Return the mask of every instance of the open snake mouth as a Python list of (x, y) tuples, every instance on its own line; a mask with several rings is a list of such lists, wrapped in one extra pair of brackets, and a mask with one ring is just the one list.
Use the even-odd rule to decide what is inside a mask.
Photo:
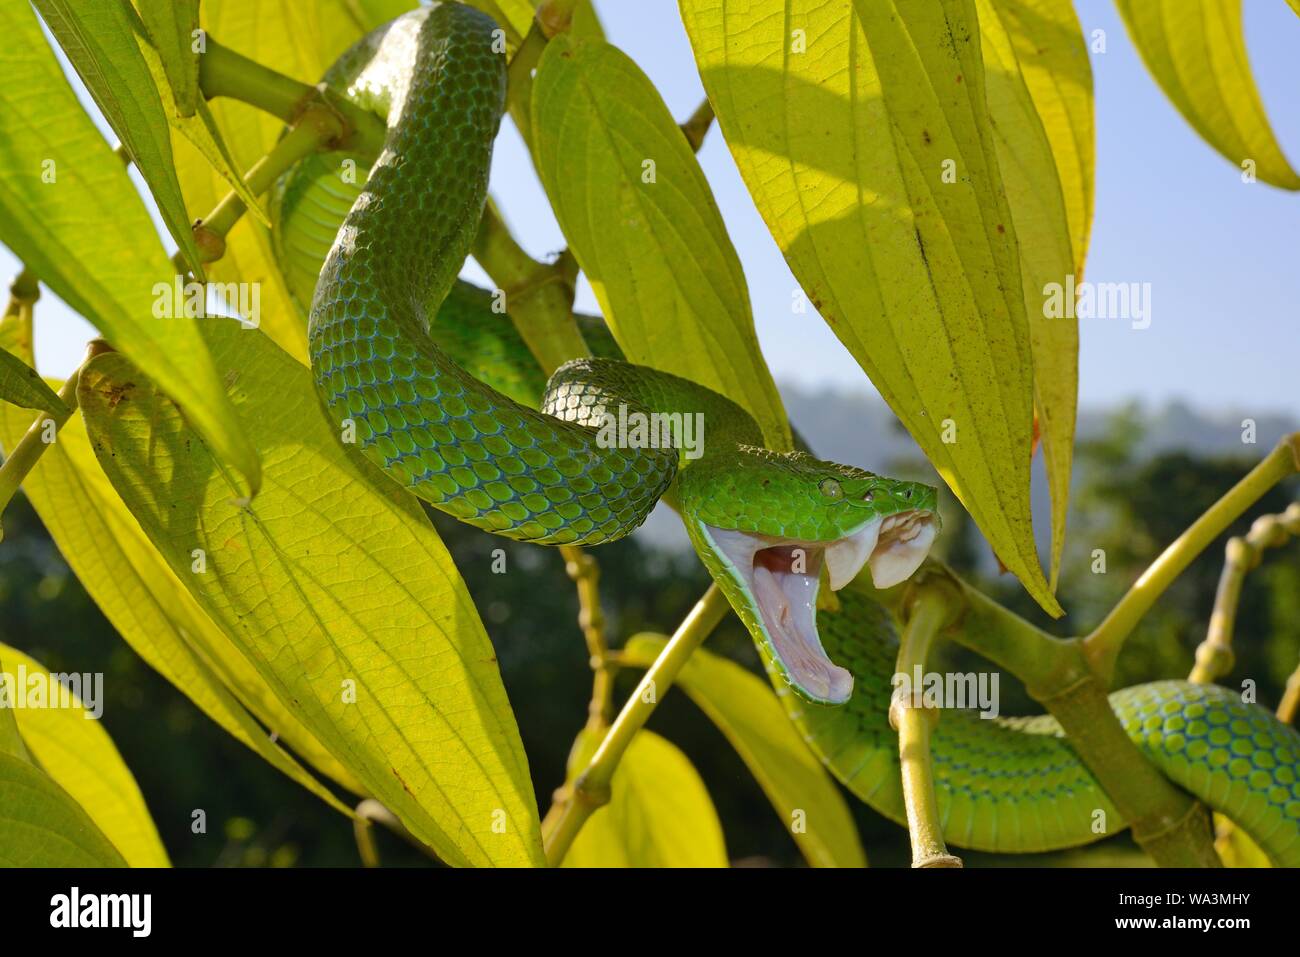
[(886, 588), (906, 580), (922, 564), (937, 533), (936, 513), (926, 510), (912, 510), (873, 519), (849, 535), (830, 541), (806, 541), (705, 526), (717, 549), (738, 574), (761, 618), (772, 651), (786, 670), (790, 682), (806, 696), (828, 703), (842, 703), (850, 697), (854, 682), (850, 672), (832, 663), (823, 649), (816, 627), (816, 602), (822, 565), (826, 565), (832, 590), (838, 590), (856, 577), (864, 565), (869, 566), (875, 588)]

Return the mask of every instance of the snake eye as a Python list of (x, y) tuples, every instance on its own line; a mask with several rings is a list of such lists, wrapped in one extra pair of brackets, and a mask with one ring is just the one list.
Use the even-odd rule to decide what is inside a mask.
[(827, 497), (833, 499), (838, 499), (843, 496), (843, 492), (840, 483), (834, 479), (829, 478), (822, 481), (819, 486), (821, 493)]

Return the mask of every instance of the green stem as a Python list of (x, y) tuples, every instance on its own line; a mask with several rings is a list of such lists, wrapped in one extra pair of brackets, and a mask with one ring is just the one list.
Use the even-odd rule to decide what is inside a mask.
[[(282, 174), (302, 159), (331, 143), (338, 135), (341, 128), (335, 114), (327, 108), (313, 106), (304, 111), (271, 151), (254, 163), (243, 177), (249, 192), (257, 195), (270, 188)], [(196, 222), (193, 229), (204, 262), (214, 262), (224, 255), (226, 237), (247, 210), (246, 204), (233, 189), (221, 199), (209, 214)], [(174, 260), (180, 269), (179, 252)]]
[(488, 200), (471, 254), (504, 293), (507, 312), (536, 360), (548, 376), (560, 365), (571, 359), (589, 355), (589, 350), (572, 316), (572, 290), (562, 262), (547, 264), (536, 261), (518, 245), (494, 204)]
[(604, 632), (604, 615), (601, 607), (599, 587), (600, 570), (597, 561), (578, 546), (567, 545), (559, 547), (566, 564), (566, 572), (576, 585), (579, 602), (578, 622), (587, 646), (590, 665), (593, 671), (593, 688), (589, 709), (588, 730), (600, 731), (608, 727), (612, 716), (612, 691), (616, 668), (612, 661)]
[(367, 157), (378, 157), (386, 136), (386, 126), (381, 118), (324, 88), (309, 85), (279, 73), (224, 46), (209, 36), (206, 51), (200, 59), (200, 85), (205, 98), (227, 97), (247, 103), (282, 119), (287, 123), (294, 123), (312, 105), (323, 106), (337, 115), (341, 124), (334, 143), (335, 148), (353, 150)]
[(1195, 522), (1153, 562), (1110, 613), (1083, 642), (1085, 652), (1096, 673), (1109, 685), (1119, 652), (1128, 636), (1174, 579), (1233, 522), (1279, 482), (1300, 470), (1300, 432), (1284, 438), (1269, 455)]
[(952, 639), (994, 662), (1023, 680), (1030, 695), (1057, 719), (1074, 749), (1132, 829), (1135, 840), (1161, 866), (1218, 866), (1205, 808), (1169, 782), (1138, 750), (1115, 715), (1103, 686), (1085, 654), (1082, 640), (1054, 638), (959, 580), (937, 563), (928, 563), (913, 593), (932, 587), (930, 576), (947, 575), (960, 586), (965, 608), (957, 626), (950, 630)]
[[(925, 705), (920, 686), (913, 688), (909, 697), (900, 686), (895, 691), (890, 708), (890, 721), (898, 732), (902, 789), (912, 849), (913, 868), (962, 867), (961, 859), (948, 852), (942, 835), (942, 822), (934, 785), (930, 741), (931, 728), (940, 720), (939, 711)], [(953, 617), (956, 595), (953, 589), (931, 585), (917, 591), (901, 636), (896, 666), (896, 674), (912, 676), (916, 667), (924, 671), (933, 638)]]
[(1246, 536), (1230, 538), (1225, 548), (1225, 560), (1206, 637), (1196, 650), (1195, 664), (1188, 680), (1195, 683), (1212, 683), (1231, 672), (1235, 660), (1232, 644), (1236, 615), (1246, 575), (1260, 564), (1266, 550), (1283, 546), (1294, 536), (1300, 536), (1300, 503), (1294, 503), (1281, 515), (1265, 515), (1255, 520)]
[(594, 811), (609, 801), (612, 776), (635, 735), (641, 730), (691, 655), (726, 615), (729, 605), (716, 584), (712, 584), (683, 621), (651, 668), (646, 671), (585, 768), (564, 791), (547, 818), (544, 839), (548, 864), (556, 867), (563, 859), (581, 829)]

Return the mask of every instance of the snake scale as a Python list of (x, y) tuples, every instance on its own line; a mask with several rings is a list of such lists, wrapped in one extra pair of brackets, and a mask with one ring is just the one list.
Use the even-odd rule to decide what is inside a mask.
[[(767, 451), (754, 420), (735, 403), (687, 380), (624, 361), (602, 321), (581, 320), (594, 356), (566, 363), (547, 382), (507, 318), (492, 311), (490, 294), (457, 280), (482, 215), (494, 139), (504, 110), (507, 75), (493, 20), (471, 7), (445, 2), (413, 11), (370, 33), (342, 56), (323, 79), (328, 87), (387, 120), (387, 141), (363, 185), (341, 179), (339, 153), (305, 159), (281, 180), (274, 196), (278, 257), (294, 296), (308, 314), (310, 361), (323, 405), (340, 430), (353, 427), (359, 451), (394, 480), (439, 510), (496, 535), (538, 544), (599, 544), (629, 534), (664, 497), (677, 508), (700, 557), (753, 637), (771, 678), (806, 739), (840, 780), (885, 815), (903, 820), (896, 740), (887, 718), (896, 645), (890, 621), (860, 583), (845, 588), (865, 565), (878, 588), (904, 580), (920, 565), (938, 529), (935, 489), (792, 453)], [(935, 772), (947, 838), (957, 846), (1017, 853), (1087, 844), (1123, 826), (1118, 813), (1049, 717), (982, 720), (971, 712), (946, 712), (933, 737)], [(1300, 865), (1300, 734), (1223, 688), (1163, 680), (1117, 692), (1111, 700), (1129, 735), (1168, 777), (1241, 825), (1278, 864)], [(704, 415), (704, 454), (691, 460), (678, 449), (600, 441), (600, 425), (615, 411)], [(816, 610), (821, 579), (840, 592), (839, 611)], [(1111, 823), (1101, 834), (1092, 826), (1100, 809)]]

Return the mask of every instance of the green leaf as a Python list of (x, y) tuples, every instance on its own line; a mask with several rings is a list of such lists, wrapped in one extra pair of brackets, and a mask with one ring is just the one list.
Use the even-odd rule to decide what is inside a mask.
[(199, 60), (194, 48), (194, 33), (199, 27), (199, 0), (136, 0), (136, 4), (154, 47), (158, 51), (174, 96), (177, 116), (191, 117), (197, 109), (199, 89)]
[[(264, 226), (270, 226), (270, 220), (263, 203), (247, 186), (242, 173), (236, 168), (234, 159), (216, 124), (210, 108), (205, 100), (198, 101), (192, 115), (181, 116), (158, 52), (151, 47), (145, 38), (138, 37), (138, 47), (164, 103), (171, 128), (179, 133), (201, 153), (213, 171), (236, 193), (247, 208)], [(174, 160), (177, 143), (174, 135), (171, 140)], [(212, 208), (212, 204), (202, 208), (205, 216)], [(179, 162), (174, 163), (179, 178)], [(186, 191), (192, 202), (197, 200)]]
[[(29, 755), (20, 734), (15, 716), (16, 712), (10, 707), (0, 706), (0, 754), (8, 755), (25, 760), (29, 760)], [(0, 656), (0, 681), (7, 681), (4, 658)]]
[[(68, 707), (23, 708), (15, 711), (22, 738), (36, 762), (89, 816), (131, 867), (168, 867), (170, 862), (136, 782), (104, 728), (74, 694)], [(48, 688), (50, 680), (48, 669), (16, 649), (0, 643), (0, 656), (11, 675), (39, 676)]]
[(231, 398), (266, 459), (266, 488), (252, 503), (239, 499), (229, 477), (174, 407), (119, 355), (100, 355), (83, 371), (78, 395), (97, 456), (115, 489), (175, 573), (293, 712), (370, 793), (396, 814), (411, 832), (451, 864), (540, 864), (543, 860), (536, 806), (524, 753), (489, 640), (463, 582), (418, 502), (343, 444), (321, 411), (310, 373), (257, 332), (230, 321), (213, 321), (202, 331), (231, 391)]
[(115, 133), (119, 137), (156, 200), (160, 214), (192, 270), (201, 278), (203, 270), (186, 206), (174, 168), (168, 122), (160, 96), (137, 45), (133, 24), (134, 12), (126, 0), (101, 0), (95, 3), (73, 3), (68, 0), (33, 0), (34, 4)]
[(600, 40), (573, 40), (561, 34), (549, 42), (540, 62), (533, 88), (534, 147), (538, 169), (565, 237), (593, 288), (609, 326), (628, 360), (688, 378), (730, 397), (755, 416), (769, 446), (779, 451), (791, 448), (788, 421), (774, 383), (759, 350), (744, 274), (696, 157), (652, 83), (628, 56)]
[[(691, 867), (728, 867), (722, 830), (705, 785), (686, 756), (664, 738), (644, 730), (635, 735), (611, 780), (611, 801), (588, 819), (563, 860), (563, 867), (619, 867), (626, 868)], [(603, 737), (584, 729), (576, 741), (570, 760), (570, 777), (583, 769)]]
[(1033, 369), (1015, 232), (990, 130), (974, 0), (935, 0), (926, 3), (760, 0), (742, 7), (719, 0), (681, 0), (681, 10), (706, 90), (748, 190), (806, 294), (885, 398), (978, 524), (1000, 558), (1046, 610), (1061, 614), (1035, 553), (1029, 500), (1033, 407)]
[(1158, 84), (1191, 126), (1224, 157), (1243, 170), (1253, 163), (1257, 179), (1288, 190), (1300, 190), (1300, 179), (1276, 141), (1250, 69), (1242, 25), (1242, 0), (1199, 0), (1193, 4), (1183, 0), (1115, 0), (1136, 48)]
[[(850, 811), (834, 782), (797, 733), (768, 683), (729, 660), (699, 649), (692, 655), (675, 682), (718, 727), (755, 777), (810, 865), (822, 867), (866, 867), (866, 860)], [(622, 652), (622, 660), (634, 667), (649, 668), (668, 642), (664, 636), (644, 634), (630, 638)]]
[[(517, 46), (530, 29), (534, 17), (536, 4), (529, 0), (467, 0), (468, 5), (481, 10), (493, 18), (506, 32), (508, 42), (513, 47)], [(577, 0), (573, 10), (569, 31), (572, 36), (604, 39), (604, 32), (591, 0)]]
[(125, 867), (126, 863), (111, 843), (98, 829), (83, 809), (46, 774), (24, 759), (0, 752), (0, 867)]
[[(203, 28), (226, 46), (304, 82), (315, 85), (343, 50), (369, 30), (416, 6), (415, 0), (327, 0), (306, 5), (296, 0), (205, 0), (200, 7)], [(272, 148), (284, 129), (283, 122), (243, 103), (223, 99), (199, 105), (199, 115), (176, 128), (189, 142), (175, 142), (177, 169), (186, 196), (204, 213), (212, 209), (232, 185), (231, 171), (248, 169)], [(213, 282), (257, 282), (260, 290), (261, 328), (292, 356), (307, 364), (306, 322), (293, 301), (274, 255), (266, 220), (259, 224), (243, 217), (226, 237), (226, 255), (206, 268)], [(233, 179), (243, 184), (237, 172)]]
[[(351, 812), (268, 735), (259, 720), (307, 761), (356, 793), (361, 787), (283, 705), (242, 653), (202, 610), (151, 543), (110, 484), (92, 450), (80, 416), (68, 421), (25, 479), (22, 488), (79, 581), (126, 642), (148, 663), (231, 735), (282, 772), (344, 814)], [(29, 417), (12, 408), (0, 408), (0, 443), (11, 449), (26, 430)]]
[(258, 460), (225, 395), (192, 318), (155, 319), (155, 284), (174, 275), (150, 218), (123, 167), (79, 105), (42, 33), (33, 10), (22, 3), (0, 5), (0, 74), (6, 78), (0, 97), (0, 240), (64, 301), (92, 321), (114, 346), (129, 357), (183, 407), (189, 420), (226, 461), (242, 472), (254, 492), (260, 481)]
[[(1083, 38), (1069, 0), (978, 0), (988, 105), (997, 155), (1019, 243), (1023, 294), (1030, 331), (1038, 425), (1051, 498), (1050, 588), (1055, 591), (1064, 544), (1077, 410), (1078, 326), (1074, 316), (1049, 315), (1045, 307), (1048, 288), (1071, 289), (1082, 277), (1083, 247), (1076, 252), (1058, 157), (1072, 175), (1071, 189), (1075, 206), (1086, 203), (1079, 242), (1084, 245), (1090, 219), (1092, 150), (1091, 75)], [(1022, 69), (1021, 56), (1028, 58), (1032, 66)], [(1067, 102), (1062, 90), (1071, 91)]]
[(69, 410), (55, 392), (46, 385), (37, 372), (16, 356), (5, 350), (0, 350), (0, 400), (28, 409), (41, 410), (60, 417), (67, 415)]

